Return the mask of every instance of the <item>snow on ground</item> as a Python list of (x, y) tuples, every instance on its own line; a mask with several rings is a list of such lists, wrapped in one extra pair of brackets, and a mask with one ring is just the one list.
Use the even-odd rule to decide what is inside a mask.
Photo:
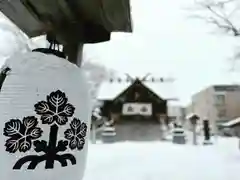
[(196, 146), (190, 145), (174, 145), (170, 142), (149, 142), (139, 143), (129, 142), (110, 144), (90, 144), (88, 158), (87, 167), (84, 180), (239, 180), (240, 176), (240, 152), (238, 149), (238, 143), (237, 139), (231, 138), (221, 139), (219, 138), (213, 146), (204, 146), (200, 145)]

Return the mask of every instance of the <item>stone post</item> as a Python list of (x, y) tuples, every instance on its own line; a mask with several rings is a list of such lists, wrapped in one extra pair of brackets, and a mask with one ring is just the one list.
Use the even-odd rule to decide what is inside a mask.
[(199, 117), (195, 114), (191, 114), (191, 115), (187, 117), (189, 118), (187, 118), (190, 122), (193, 135), (193, 145), (197, 145), (197, 131), (196, 133), (197, 122), (199, 119)]
[(91, 136), (91, 140), (93, 144), (96, 144), (96, 124), (94, 123), (92, 123)]
[(166, 119), (165, 115), (158, 114), (157, 116), (160, 123), (160, 129), (159, 127), (160, 133), (160, 138), (161, 140), (165, 140), (166, 136), (165, 138), (165, 127), (164, 129), (165, 125), (165, 117)]

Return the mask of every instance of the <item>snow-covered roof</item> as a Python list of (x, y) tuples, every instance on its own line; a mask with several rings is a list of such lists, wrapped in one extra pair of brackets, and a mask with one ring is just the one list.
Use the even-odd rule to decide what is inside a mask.
[(222, 124), (221, 126), (226, 127), (230, 127), (234, 126), (238, 124), (240, 124), (240, 117), (237, 118)]
[[(100, 86), (98, 94), (98, 96), (97, 96), (99, 100), (109, 100), (113, 99), (117, 96), (132, 84), (131, 82), (125, 82), (121, 81), (123, 82), (103, 82)], [(142, 82), (143, 84), (155, 93), (160, 97), (164, 99), (176, 99), (177, 94), (176, 94), (174, 86), (168, 83), (147, 82), (146, 82)]]
[(131, 85), (131, 82), (120, 82), (122, 83), (115, 82), (111, 82), (113, 83), (106, 81), (108, 82), (102, 82), (102, 84), (100, 86), (97, 97), (100, 100), (110, 100), (114, 98), (118, 95), (129, 86)]
[(175, 88), (173, 84), (169, 83), (165, 83), (149, 82), (144, 82), (143, 84), (154, 92), (160, 97), (164, 99), (168, 99), (177, 100), (177, 93)]

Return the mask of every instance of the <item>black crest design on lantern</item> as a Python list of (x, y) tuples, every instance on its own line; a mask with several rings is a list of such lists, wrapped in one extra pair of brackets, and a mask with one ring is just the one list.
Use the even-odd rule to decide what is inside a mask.
[(59, 127), (62, 126), (66, 126), (68, 119), (73, 116), (75, 110), (74, 106), (68, 103), (68, 99), (63, 91), (58, 90), (54, 92), (47, 96), (47, 101), (41, 101), (34, 105), (36, 114), (40, 115), (40, 119), (43, 124), (47, 124), (50, 126), (50, 130), (48, 142), (44, 140), (37, 140), (42, 136), (43, 130), (39, 127), (37, 127), (39, 122), (37, 118), (33, 116), (24, 117), (22, 121), (18, 119), (12, 119), (5, 123), (4, 135), (10, 138), (5, 141), (6, 150), (10, 153), (14, 153), (18, 151), (24, 153), (30, 150), (34, 145), (34, 150), (38, 153), (44, 153), (41, 155), (28, 155), (21, 158), (17, 161), (13, 167), (13, 169), (20, 169), (25, 163), (29, 163), (27, 170), (28, 169), (35, 169), (38, 164), (46, 160), (45, 167), (47, 169), (54, 169), (54, 162), (57, 161), (64, 167), (68, 165), (67, 160), (69, 160), (73, 166), (76, 164), (76, 158), (70, 153), (65, 153), (57, 154), (60, 152), (65, 152), (68, 148), (71, 150), (77, 149), (78, 150), (82, 150), (84, 146), (85, 142), (85, 138), (87, 130), (87, 124), (76, 118), (71, 121), (70, 126), (64, 133), (66, 140), (57, 140)]

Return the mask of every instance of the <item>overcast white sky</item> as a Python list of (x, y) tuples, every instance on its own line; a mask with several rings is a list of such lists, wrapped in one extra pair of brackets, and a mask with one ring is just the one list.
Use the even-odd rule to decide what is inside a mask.
[(192, 94), (211, 84), (240, 82), (240, 74), (230, 75), (229, 70), (231, 65), (228, 60), (232, 55), (236, 46), (236, 39), (219, 33), (213, 34), (215, 30), (212, 26), (208, 25), (203, 21), (189, 18), (191, 12), (184, 8), (192, 6), (193, 0), (132, 0), (132, 10), (134, 31), (133, 34), (113, 34), (111, 42), (103, 43), (95, 45), (87, 45), (85, 49), (87, 57), (103, 63), (107, 66), (115, 69), (121, 72), (127, 72), (134, 76), (142, 76), (151, 71), (156, 76), (172, 76), (176, 78), (175, 87), (180, 98), (181, 105), (188, 103)]
[[(117, 33), (113, 35), (110, 42), (93, 45), (85, 45), (85, 53), (86, 57), (97, 62), (101, 62), (106, 66), (117, 70), (124, 73), (128, 73), (134, 76), (142, 76), (149, 72), (157, 76), (171, 76), (176, 78), (174, 85), (174, 89), (182, 104), (188, 103), (192, 94), (211, 84), (240, 82), (240, 73), (235, 73), (233, 77), (228, 70), (231, 65), (227, 59), (232, 56), (238, 39), (221, 34), (216, 34), (210, 33), (216, 31), (213, 27), (200, 20), (189, 18), (191, 12), (184, 9), (193, 5), (193, 0), (131, 0), (134, 32), (130, 34)], [(5, 28), (0, 29), (0, 60), (15, 51), (26, 48), (24, 43), (15, 44), (20, 41)], [(7, 21), (0, 16), (0, 23), (3, 24)]]

